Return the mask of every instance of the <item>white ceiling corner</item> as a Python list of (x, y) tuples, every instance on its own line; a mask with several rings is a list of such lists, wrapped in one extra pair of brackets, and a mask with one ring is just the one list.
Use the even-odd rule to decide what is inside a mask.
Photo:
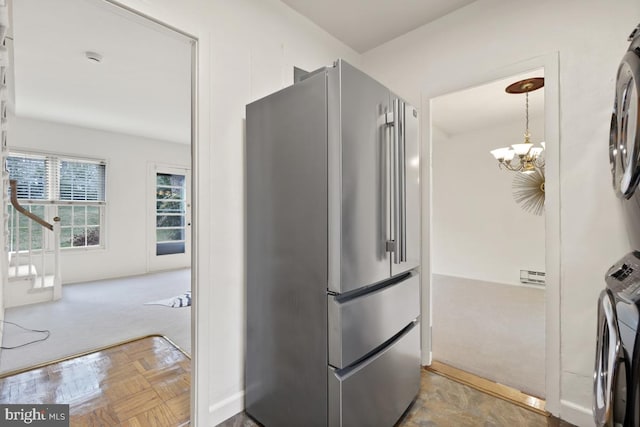
[(322, 1), (312, 0), (281, 0), (286, 4), (359, 53), (363, 53), (371, 49), (452, 12), (471, 3), (476, 0), (326, 0)]

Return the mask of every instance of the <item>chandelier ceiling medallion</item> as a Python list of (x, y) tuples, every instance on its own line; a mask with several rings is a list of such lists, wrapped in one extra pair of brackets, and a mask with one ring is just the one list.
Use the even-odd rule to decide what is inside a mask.
[(540, 77), (535, 77), (516, 82), (506, 87), (505, 92), (512, 94), (525, 94), (525, 124), (524, 143), (514, 144), (509, 147), (505, 147), (491, 150), (491, 153), (499, 163), (500, 169), (505, 168), (510, 171), (526, 173), (533, 173), (537, 170), (544, 170), (544, 157), (545, 143), (540, 141), (540, 146), (535, 146), (531, 141), (531, 134), (529, 128), (529, 93), (538, 89), (544, 86), (544, 78)]

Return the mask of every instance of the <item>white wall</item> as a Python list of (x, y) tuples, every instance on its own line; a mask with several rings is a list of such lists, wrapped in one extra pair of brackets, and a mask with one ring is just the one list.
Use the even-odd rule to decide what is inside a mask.
[(154, 163), (189, 168), (191, 157), (189, 145), (153, 140), (146, 138), (24, 118), (16, 118), (12, 123), (9, 148), (69, 155), (107, 160), (106, 183), (107, 204), (105, 210), (105, 220), (102, 234), (105, 244), (105, 249), (79, 249), (63, 250), (61, 254), (61, 266), (64, 284), (147, 273), (149, 250), (147, 243), (147, 233), (155, 217), (151, 214), (149, 204), (149, 164)]
[[(557, 51), (559, 55), (560, 81), (560, 213), (561, 295), (560, 320), (561, 356), (560, 402), (549, 402), (549, 407), (563, 417), (581, 425), (591, 425), (591, 387), (595, 348), (596, 300), (604, 285), (603, 276), (609, 266), (629, 250), (622, 220), (620, 204), (613, 194), (608, 164), (608, 132), (617, 66), (628, 45), (627, 36), (640, 20), (640, 3), (635, 0), (620, 0), (612, 3), (593, 0), (538, 1), (533, 8), (525, 1), (478, 0), (469, 6), (366, 53), (363, 57), (363, 68), (416, 104), (433, 96), (456, 90), (500, 69), (525, 60)], [(423, 142), (428, 142), (428, 133), (423, 130)]]
[(507, 286), (479, 280), (433, 274), (432, 279), (433, 305), (432, 314), (433, 359), (493, 381), (541, 398), (545, 398), (545, 292), (542, 288)]
[(198, 237), (195, 274), (198, 281), (194, 310), (198, 317), (194, 333), (197, 338), (195, 350), (197, 375), (195, 400), (201, 403), (195, 414), (195, 425), (214, 425), (243, 408), (245, 250), (244, 213), (244, 107), (251, 101), (292, 83), (294, 65), (309, 71), (331, 63), (340, 56), (358, 67), (360, 60), (359, 55), (277, 0), (186, 0), (179, 2), (168, 0), (121, 0), (124, 4), (194, 35), (199, 38), (198, 67), (199, 78), (198, 99), (199, 140), (194, 168), (196, 192), (194, 223)]
[[(514, 122), (452, 135), (447, 135), (435, 128), (432, 137), (432, 273), (498, 283), (520, 285), (520, 270), (545, 271), (545, 227), (544, 216), (537, 216), (523, 210), (513, 199), (512, 188), (514, 173), (498, 169), (498, 164), (489, 153), (491, 149), (508, 146), (522, 139), (523, 123)], [(534, 141), (543, 140), (544, 130), (543, 118), (531, 117), (531, 133)], [(434, 111), (439, 107), (436, 101), (433, 106)]]

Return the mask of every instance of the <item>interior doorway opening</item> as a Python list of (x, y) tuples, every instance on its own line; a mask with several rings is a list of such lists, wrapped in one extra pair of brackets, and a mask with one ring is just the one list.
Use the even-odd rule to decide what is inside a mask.
[[(530, 132), (532, 142), (545, 141), (544, 90), (539, 90), (528, 95), (527, 123), (525, 125), (525, 98), (506, 93), (505, 88), (514, 82), (533, 77), (544, 77), (544, 67), (431, 99), (431, 278), (432, 360), (443, 363), (540, 398), (546, 397), (546, 299), (544, 281), (546, 253), (545, 215), (536, 216), (517, 203), (519, 173), (500, 166), (489, 152), (494, 149), (523, 143), (526, 125)], [(539, 172), (544, 176), (544, 166)]]
[[(21, 358), (16, 349), (2, 351), (0, 358), (0, 375), (5, 375), (146, 335), (165, 335), (187, 353), (191, 353), (192, 318), (190, 306), (169, 304), (195, 288), (190, 272), (194, 265), (191, 248), (195, 243), (191, 237), (191, 171), (195, 162), (196, 109), (195, 88), (197, 39), (106, 0), (67, 0), (45, 5), (38, 1), (9, 2), (13, 25), (6, 42), (12, 58), (8, 76), (11, 97), (7, 113), (12, 133), (2, 154), (4, 160), (14, 151), (28, 156), (91, 160), (104, 167), (104, 196), (98, 207), (78, 206), (79, 201), (51, 197), (49, 210), (63, 220), (63, 245), (38, 249), (43, 253), (60, 249), (63, 290), (61, 300), (13, 307), (5, 311), (5, 320), (10, 321), (13, 316), (34, 320), (26, 311), (37, 309), (44, 324), (24, 325), (34, 329), (49, 328), (51, 338), (35, 344), (46, 347), (20, 347), (38, 358)], [(182, 177), (181, 186), (159, 185), (158, 176), (148, 177), (149, 164), (173, 168), (168, 174)], [(93, 340), (69, 340), (75, 326), (89, 332)], [(13, 334), (5, 327), (3, 341), (11, 339), (29, 344), (30, 338)], [(55, 304), (68, 303), (83, 301), (78, 310), (54, 309)], [(82, 321), (65, 319), (64, 312), (86, 313)], [(96, 313), (111, 313), (119, 322), (100, 321)], [(167, 198), (159, 203), (156, 197), (161, 188)], [(65, 287), (68, 294), (83, 297), (65, 299)], [(128, 316), (139, 316), (127, 324)], [(50, 14), (41, 7), (52, 7)], [(125, 326), (113, 327), (124, 320)], [(152, 311), (155, 316), (143, 316)]]

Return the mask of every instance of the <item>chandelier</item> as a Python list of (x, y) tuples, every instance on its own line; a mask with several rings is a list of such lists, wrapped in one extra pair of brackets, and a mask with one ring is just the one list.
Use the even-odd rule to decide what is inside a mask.
[(540, 146), (535, 146), (531, 141), (531, 136), (529, 128), (529, 92), (539, 89), (544, 86), (544, 78), (540, 77), (535, 77), (516, 82), (508, 86), (505, 91), (511, 94), (520, 94), (525, 93), (525, 119), (526, 125), (523, 143), (514, 144), (509, 147), (505, 147), (492, 150), (490, 152), (499, 163), (500, 168), (505, 168), (510, 171), (526, 173), (527, 174), (533, 173), (537, 170), (543, 170), (545, 162), (544, 157), (545, 143), (540, 141)]

